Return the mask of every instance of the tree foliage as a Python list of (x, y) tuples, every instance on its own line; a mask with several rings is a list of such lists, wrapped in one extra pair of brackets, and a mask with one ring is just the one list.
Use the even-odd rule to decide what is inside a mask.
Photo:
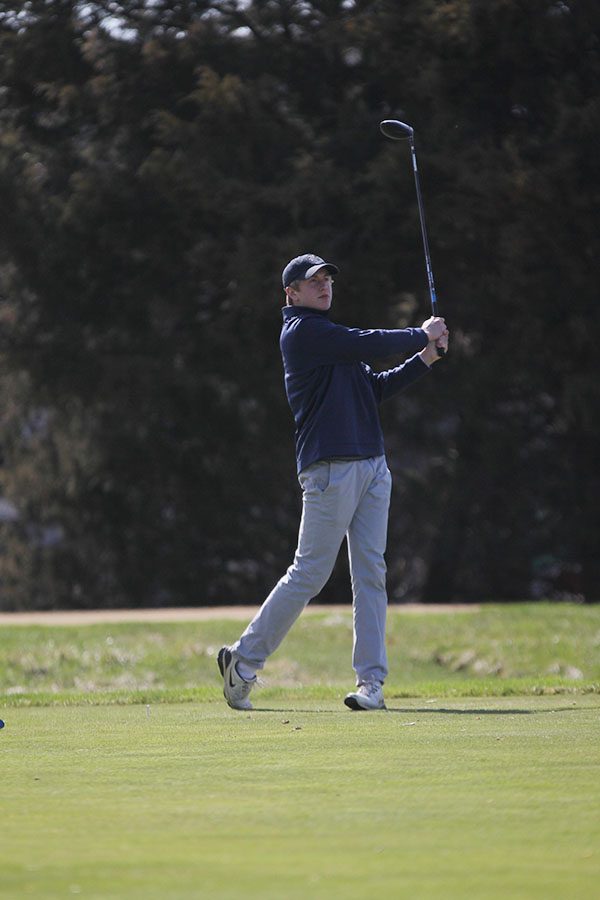
[[(0, 6), (0, 153), (3, 445), (0, 491), (19, 513), (1, 526), (0, 575), (5, 607), (258, 602), (290, 561), (300, 504), (294, 474), (292, 421), (285, 403), (278, 346), (281, 267), (294, 254), (311, 249), (340, 263), (334, 317), (345, 324), (388, 327), (419, 324), (428, 312), (417, 209), (407, 149), (382, 139), (376, 124), (387, 115), (409, 120), (415, 128), (438, 292), (453, 333), (453, 352), (422, 385), (382, 410), (396, 486), (388, 555), (391, 597), (435, 601), (519, 598), (544, 593), (599, 599), (598, 373), (593, 344), (599, 321), (590, 277), (598, 250), (599, 13), (586, 3), (512, 0), (399, 3), (364, 0), (80, 3), (58, 0)], [(347, 587), (341, 565), (323, 598), (344, 599)]]

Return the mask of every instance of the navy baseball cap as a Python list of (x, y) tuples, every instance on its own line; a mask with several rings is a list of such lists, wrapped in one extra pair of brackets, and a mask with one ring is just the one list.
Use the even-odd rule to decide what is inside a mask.
[(297, 280), (305, 280), (310, 278), (318, 271), (322, 268), (326, 268), (329, 273), (333, 275), (337, 274), (339, 270), (335, 265), (327, 262), (320, 257), (313, 254), (303, 254), (291, 260), (284, 269), (282, 275), (282, 282), (284, 288), (288, 287), (291, 283)]

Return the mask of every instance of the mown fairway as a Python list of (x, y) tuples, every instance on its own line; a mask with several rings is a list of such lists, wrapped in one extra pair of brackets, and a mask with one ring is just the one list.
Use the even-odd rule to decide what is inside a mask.
[(396, 898), (499, 898), (596, 900), (600, 881), (600, 701), (597, 678), (600, 609), (568, 607), (495, 608), (456, 616), (390, 616), (391, 677), (387, 693), (389, 712), (353, 714), (339, 702), (350, 682), (348, 612), (302, 619), (265, 674), (271, 685), (255, 694), (253, 713), (234, 713), (221, 701), (212, 648), (239, 631), (239, 624), (225, 621), (179, 626), (96, 626), (86, 629), (3, 628), (1, 674), (8, 692), (0, 701), (0, 769), (2, 776), (0, 855), (0, 896), (120, 898)]
[(389, 712), (364, 715), (343, 711), (337, 703), (273, 703), (268, 710), (237, 714), (216, 703), (176, 705), (11, 710), (2, 737), (2, 896), (181, 898), (193, 897), (352, 898), (390, 897), (595, 898), (600, 880), (599, 762), (600, 728), (598, 696), (564, 697), (393, 703)]

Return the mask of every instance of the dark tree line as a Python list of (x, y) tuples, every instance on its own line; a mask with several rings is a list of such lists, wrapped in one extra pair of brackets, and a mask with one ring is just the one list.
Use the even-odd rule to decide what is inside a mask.
[[(333, 318), (350, 326), (391, 327), (419, 324), (429, 312), (409, 149), (383, 140), (377, 126), (385, 116), (406, 119), (415, 129), (438, 294), (453, 333), (452, 352), (418, 388), (381, 408), (395, 484), (388, 553), (391, 598), (436, 601), (600, 596), (598, 308), (594, 273), (598, 251), (600, 85), (599, 7), (576, 0), (507, 0), (399, 3), (362, 0), (85, 3), (35, 0), (0, 4), (0, 377), (2, 404), (0, 487), (0, 605), (5, 608), (259, 602), (292, 559), (300, 501), (294, 471), (292, 420), (285, 402), (278, 346), (281, 266), (294, 254), (311, 249), (339, 263)], [(348, 598), (342, 563), (321, 598), (332, 601)]]

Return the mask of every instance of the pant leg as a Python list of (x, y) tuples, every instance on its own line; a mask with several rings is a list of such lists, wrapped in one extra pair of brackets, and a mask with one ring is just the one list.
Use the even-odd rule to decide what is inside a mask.
[(256, 669), (262, 668), (267, 657), (275, 651), (308, 602), (320, 592), (331, 575), (340, 547), (355, 511), (361, 492), (359, 473), (355, 470), (359, 463), (319, 462), (309, 468), (299, 476), (303, 489), (303, 508), (297, 549), (293, 563), (275, 587), (233, 648), (243, 662)]
[(354, 631), (353, 664), (358, 683), (369, 681), (384, 681), (388, 673), (385, 639), (385, 630), (387, 605), (385, 552), (387, 537), (388, 517), (391, 492), (391, 476), (384, 457), (379, 457), (369, 461), (373, 466), (372, 479), (357, 508), (348, 530), (348, 546), (353, 597), (353, 619)]

